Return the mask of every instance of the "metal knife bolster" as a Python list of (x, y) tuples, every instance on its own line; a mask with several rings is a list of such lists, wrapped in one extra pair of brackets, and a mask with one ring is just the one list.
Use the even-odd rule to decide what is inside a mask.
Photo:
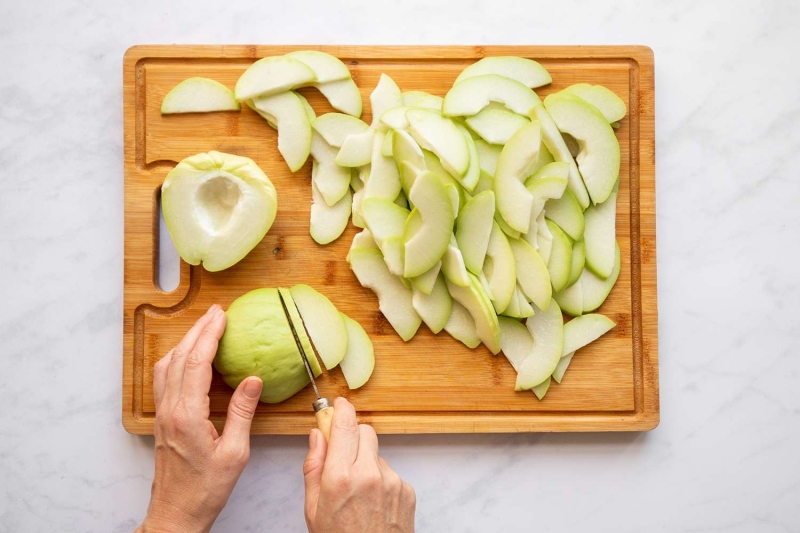
[(323, 397), (324, 398), (320, 398), (312, 403), (313, 408), (315, 413), (333, 406), (333, 404), (328, 399)]

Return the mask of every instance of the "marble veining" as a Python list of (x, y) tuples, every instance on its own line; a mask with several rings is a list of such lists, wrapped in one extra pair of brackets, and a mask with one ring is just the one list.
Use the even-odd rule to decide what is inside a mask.
[[(800, 532), (800, 323), (797, 319), (800, 203), (800, 75), (795, 56), (800, 47), (800, 4), (789, 0), (748, 1), (578, 2), (475, 1), (415, 0), (400, 3), (302, 0), (266, 2), (41, 0), (30, 2), (0, 1), (0, 442), (0, 533), (50, 531), (131, 531), (146, 511), (152, 468), (152, 439), (126, 435), (120, 424), (122, 309), (122, 54), (136, 43), (568, 44), (645, 44), (654, 48), (656, 64), (658, 257), (659, 273), (661, 426), (649, 434), (443, 435), (381, 437), (382, 451), (394, 468), (417, 488), (419, 531)], [(301, 463), (307, 446), (303, 437), (255, 437), (251, 462), (214, 531), (303, 531)]]

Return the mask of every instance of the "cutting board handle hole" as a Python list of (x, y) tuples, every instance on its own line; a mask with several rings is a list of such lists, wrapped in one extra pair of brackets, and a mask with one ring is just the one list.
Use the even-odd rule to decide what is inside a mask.
[(158, 231), (156, 236), (157, 240), (156, 246), (154, 247), (157, 252), (156, 257), (155, 282), (159, 289), (167, 293), (173, 292), (180, 285), (180, 258), (167, 228), (161, 206), (160, 189), (159, 189), (156, 200), (158, 216)]

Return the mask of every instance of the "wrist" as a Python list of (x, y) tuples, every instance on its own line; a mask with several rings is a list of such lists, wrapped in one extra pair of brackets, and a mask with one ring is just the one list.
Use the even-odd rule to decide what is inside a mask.
[(153, 500), (150, 504), (147, 514), (141, 526), (137, 529), (137, 533), (207, 533), (210, 529), (216, 517), (207, 517), (203, 519), (185, 512), (173, 505), (167, 502)]

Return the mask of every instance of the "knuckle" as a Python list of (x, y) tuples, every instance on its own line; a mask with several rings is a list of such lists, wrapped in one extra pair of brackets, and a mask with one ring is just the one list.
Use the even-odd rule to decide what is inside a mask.
[(248, 463), (250, 456), (250, 451), (249, 447), (242, 447), (234, 457), (234, 461), (238, 464), (242, 466)]
[(383, 483), (383, 479), (379, 471), (376, 470), (365, 473), (360, 476), (359, 483), (361, 487), (370, 491), (375, 491), (381, 488)]
[(183, 414), (177, 411), (173, 411), (173, 412), (169, 418), (169, 425), (177, 430), (181, 430), (184, 424), (184, 419)]
[(330, 484), (334, 490), (342, 492), (349, 492), (352, 486), (352, 477), (348, 471), (345, 470), (333, 473), (330, 478)]
[(189, 423), (188, 414), (182, 401), (179, 401), (178, 403), (169, 415), (166, 421), (173, 430), (179, 433), (187, 431)]
[(338, 418), (334, 416), (332, 424), (336, 429), (338, 433), (344, 433), (348, 435), (353, 435), (357, 434), (359, 430), (357, 425), (354, 421), (344, 418)]
[(357, 435), (359, 430), (359, 426), (356, 419), (355, 412), (351, 405), (342, 398), (337, 398), (334, 404), (336, 410), (333, 418), (332, 425), (340, 432), (345, 432)]
[(406, 500), (409, 502), (410, 506), (415, 507), (416, 503), (416, 492), (414, 488), (409, 484), (405, 482), (402, 482), (402, 493)]
[(229, 410), (230, 415), (246, 419), (250, 419), (253, 418), (255, 412), (256, 406), (252, 404), (243, 401), (235, 400), (230, 403)]
[(165, 429), (170, 425), (171, 415), (164, 407), (156, 410), (156, 427), (161, 429)]
[(230, 465), (239, 466), (244, 466), (249, 461), (250, 453), (249, 447), (245, 446), (231, 446), (224, 451), (223, 458), (224, 462)]
[(186, 369), (190, 371), (194, 371), (203, 369), (207, 364), (204, 357), (202, 353), (197, 350), (192, 350), (188, 357), (186, 361)]
[(360, 468), (353, 474), (353, 483), (357, 489), (368, 492), (379, 491), (383, 486), (384, 481), (380, 471), (376, 468)]
[(312, 457), (306, 457), (306, 458), (303, 464), (303, 476), (307, 476), (313, 472), (316, 471), (319, 465), (318, 461)]
[(173, 352), (169, 362), (170, 367), (171, 366), (180, 364), (187, 355), (186, 351), (178, 345), (173, 348)]
[(383, 477), (384, 483), (387, 489), (394, 493), (402, 491), (402, 481), (400, 477), (393, 470), (388, 472), (384, 473)]
[(186, 356), (187, 355), (185, 349), (179, 344), (173, 348), (172, 359), (173, 360), (180, 359)]

